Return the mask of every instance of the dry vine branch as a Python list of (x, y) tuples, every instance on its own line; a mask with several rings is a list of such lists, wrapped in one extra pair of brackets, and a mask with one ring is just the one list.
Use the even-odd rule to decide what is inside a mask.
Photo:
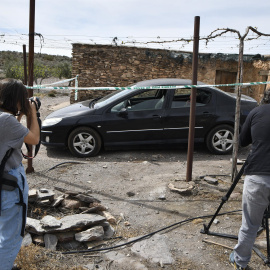
[[(244, 42), (250, 30), (251, 31), (258, 35), (257, 36), (252, 38), (246, 39), (248, 40), (252, 40), (257, 39), (262, 36), (270, 36), (270, 34), (267, 34), (260, 32), (255, 28), (251, 26), (247, 26), (246, 30), (244, 35), (241, 35), (239, 31), (234, 29), (228, 28), (219, 28), (211, 32), (205, 40), (206, 40), (206, 44), (211, 40), (215, 38), (219, 37), (229, 32), (235, 33), (238, 35), (239, 41), (239, 52), (238, 65), (237, 80), (236, 82), (241, 84), (243, 81), (243, 62)], [(232, 178), (232, 182), (237, 172), (237, 159), (239, 144), (240, 117), (240, 113), (241, 93), (242, 87), (240, 84), (235, 90), (235, 91), (237, 95), (236, 102), (235, 118), (234, 131), (235, 129), (234, 135), (234, 139), (232, 161), (232, 169), (231, 174)]]
[(128, 41), (124, 43), (133, 43), (148, 44), (154, 43), (158, 44), (167, 43), (184, 42), (189, 43), (193, 41), (192, 37), (191, 39), (180, 38), (182, 39), (171, 40), (163, 41), (149, 41), (143, 42), (135, 41), (131, 41), (130, 42)]
[[(239, 41), (239, 50), (238, 67), (237, 78), (236, 83), (243, 83), (243, 63), (244, 41), (248, 41), (257, 39), (262, 36), (270, 36), (270, 34), (266, 34), (258, 31), (256, 27), (248, 26), (246, 30), (244, 35), (241, 35), (240, 31), (230, 28), (220, 28), (216, 29), (210, 33), (207, 37), (200, 38), (200, 40), (205, 40), (207, 46), (210, 41), (214, 39), (222, 36), (229, 32), (237, 34)], [(234, 143), (232, 159), (233, 160), (232, 165), (232, 181), (237, 171), (237, 157), (239, 144), (238, 139), (239, 141), (240, 117), (240, 108), (241, 94), (242, 86), (238, 85), (235, 89), (235, 93), (237, 94), (236, 102), (235, 119), (234, 127), (235, 131), (234, 136)], [(182, 38), (181, 39), (166, 41), (159, 41), (137, 42), (138, 41), (126, 42), (127, 43), (137, 43), (146, 44), (155, 43), (159, 44), (163, 43), (182, 42), (190, 43), (190, 42), (194, 41), (193, 38), (188, 39)], [(251, 31), (258, 36), (246, 39), (250, 31)]]

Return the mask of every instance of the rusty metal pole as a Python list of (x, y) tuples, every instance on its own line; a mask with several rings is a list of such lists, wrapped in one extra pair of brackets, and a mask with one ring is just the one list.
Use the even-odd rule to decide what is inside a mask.
[[(30, 0), (29, 20), (29, 46), (28, 65), (28, 86), (33, 86), (33, 80), (34, 60), (34, 47), (35, 27), (35, 0)], [(34, 172), (34, 169), (32, 165), (32, 159), (28, 159), (28, 166), (26, 170), (26, 173), (30, 173)], [(33, 95), (33, 89), (28, 89), (28, 97), (32, 97)], [(32, 147), (30, 144), (29, 147), (28, 156), (32, 157)]]
[[(187, 164), (186, 181), (191, 181), (192, 179), (192, 168), (193, 160), (194, 142), (195, 124), (196, 102), (196, 97), (197, 89), (192, 87), (191, 92), (190, 112), (189, 127), (188, 147), (187, 160)], [(192, 73), (192, 85), (197, 85), (198, 61), (199, 39), (200, 20), (200, 16), (196, 16), (194, 22), (194, 37), (193, 52)]]
[(26, 45), (23, 45), (23, 57), (24, 71), (24, 85), (27, 85), (27, 69), (26, 54)]

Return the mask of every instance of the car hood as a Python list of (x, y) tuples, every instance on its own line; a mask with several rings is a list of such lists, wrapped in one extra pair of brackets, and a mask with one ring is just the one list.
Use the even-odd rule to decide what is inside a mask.
[(89, 100), (85, 101), (73, 104), (55, 111), (50, 114), (46, 117), (46, 119), (53, 118), (57, 118), (70, 117), (80, 115), (94, 111), (94, 109), (88, 107), (91, 101), (92, 100)]
[[(257, 101), (251, 97), (247, 96), (248, 95), (241, 94), (241, 101), (247, 101), (256, 102), (257, 104)], [(235, 93), (225, 92), (236, 99), (237, 97), (237, 95)]]

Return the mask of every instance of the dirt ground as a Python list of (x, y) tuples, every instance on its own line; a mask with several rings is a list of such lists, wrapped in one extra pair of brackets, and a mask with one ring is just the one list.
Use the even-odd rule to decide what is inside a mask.
[[(129, 245), (121, 249), (112, 250), (123, 253), (128, 260), (136, 259), (148, 269), (233, 269), (228, 260), (231, 250), (237, 241), (200, 233), (204, 223), (208, 224), (221, 202), (221, 198), (226, 194), (231, 185), (231, 155), (220, 156), (212, 155), (203, 146), (195, 147), (192, 177), (194, 188), (191, 195), (181, 195), (170, 190), (168, 186), (170, 184), (176, 187), (188, 185), (185, 180), (187, 152), (186, 147), (178, 149), (164, 149), (103, 151), (96, 157), (82, 159), (74, 157), (66, 149), (47, 149), (42, 146), (39, 153), (33, 161), (34, 173), (28, 174), (28, 181), (31, 188), (52, 188), (57, 193), (60, 188), (90, 193), (94, 197), (99, 199), (112, 215), (116, 217), (118, 224), (115, 228), (117, 236), (121, 236), (125, 239), (142, 236), (163, 229), (159, 234), (166, 235), (169, 241), (169, 249), (175, 261), (171, 264), (156, 263), (143, 259), (132, 253)], [(217, 219), (211, 226), (210, 231), (237, 235), (241, 222), (241, 212), (226, 213), (235, 210), (241, 210), (241, 198), (243, 183), (242, 178), (235, 188), (229, 200), (223, 206)], [(105, 256), (105, 252), (98, 253), (82, 253), (62, 256), (62, 260), (75, 265), (88, 265), (88, 269), (144, 269), (134, 267), (129, 263), (117, 266)], [(41, 116), (42, 120), (49, 112), (69, 103), (69, 96), (59, 95), (55, 97), (41, 96)], [(269, 269), (254, 252), (250, 265), (251, 269)], [(218, 185), (209, 184), (204, 180), (204, 176), (215, 177), (218, 181)], [(243, 159), (247, 158), (248, 149), (241, 149), (238, 158)], [(263, 233), (258, 239), (260, 243), (265, 241), (266, 237)], [(109, 246), (117, 245), (120, 240), (116, 239), (114, 243), (109, 243)], [(184, 221), (193, 217), (192, 221)], [(23, 165), (28, 166), (27, 160)], [(265, 253), (265, 248), (260, 249)]]

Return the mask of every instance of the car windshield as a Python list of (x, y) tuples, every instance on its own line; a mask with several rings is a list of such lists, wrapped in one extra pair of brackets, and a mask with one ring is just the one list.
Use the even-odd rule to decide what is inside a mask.
[(117, 90), (105, 96), (98, 100), (94, 103), (91, 105), (96, 109), (104, 106), (125, 95), (127, 94), (125, 93), (132, 91), (128, 89), (124, 90)]

